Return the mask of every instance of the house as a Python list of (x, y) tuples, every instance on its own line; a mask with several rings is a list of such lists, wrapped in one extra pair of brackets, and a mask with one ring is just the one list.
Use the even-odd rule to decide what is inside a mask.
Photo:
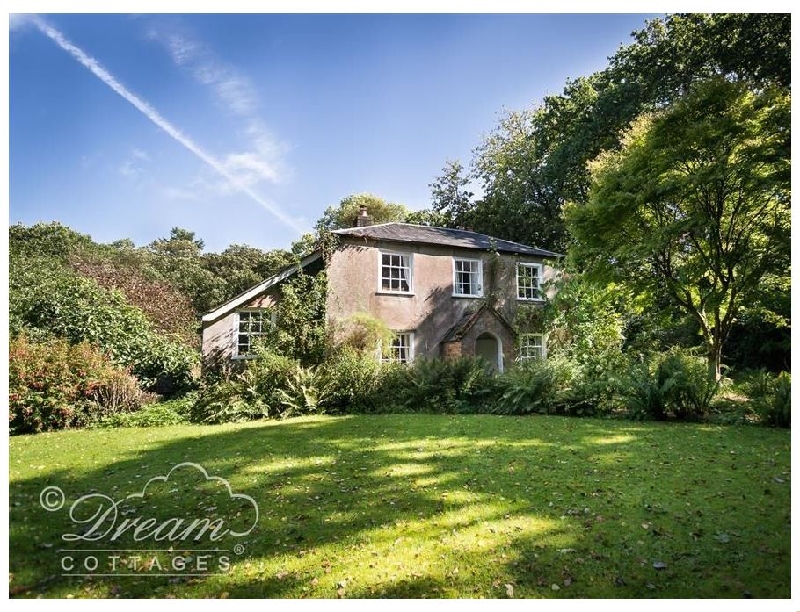
[(202, 316), (202, 348), (204, 356), (246, 358), (255, 339), (269, 333), (275, 320), (270, 318), (280, 298), (280, 285), (301, 269), (311, 275), (325, 268), (328, 280), (326, 316), (332, 328), (357, 313), (366, 313), (384, 322), (396, 335), (387, 360), (409, 362), (418, 357), (482, 356), (499, 371), (514, 360), (546, 356), (542, 330), (530, 327), (530, 317), (518, 316), (544, 303), (544, 283), (553, 277), (557, 253), (464, 230), (393, 223), (371, 225), (366, 209), (362, 210), (355, 227), (334, 231), (338, 244), (325, 262), (320, 251), (308, 255), (298, 263)]

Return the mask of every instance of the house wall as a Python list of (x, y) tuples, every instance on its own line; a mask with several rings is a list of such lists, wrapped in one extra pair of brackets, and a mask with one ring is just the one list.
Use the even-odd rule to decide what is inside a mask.
[[(544, 263), (543, 276), (545, 281), (553, 277), (553, 270), (544, 260), (533, 257), (492, 254), (474, 250), (440, 246), (403, 244), (376, 241), (371, 243), (346, 243), (332, 254), (328, 267), (328, 318), (335, 330), (336, 324), (359, 312), (369, 313), (382, 321), (395, 331), (415, 330), (415, 356), (440, 356), (440, 343), (448, 330), (461, 320), (465, 313), (476, 309), (487, 300), (511, 323), (519, 304), (516, 294), (516, 262)], [(382, 251), (413, 254), (412, 294), (388, 294), (379, 292), (380, 255)], [(483, 298), (453, 297), (453, 257), (481, 259), (483, 263)]]
[(202, 354), (206, 360), (212, 360), (235, 357), (237, 344), (237, 330), (238, 318), (237, 311), (249, 308), (268, 308), (276, 306), (279, 297), (276, 289), (256, 297), (246, 304), (210, 323), (204, 322), (202, 332)]

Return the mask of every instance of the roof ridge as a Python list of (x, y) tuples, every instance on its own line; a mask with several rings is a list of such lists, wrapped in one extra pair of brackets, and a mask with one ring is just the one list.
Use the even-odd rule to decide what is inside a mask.
[(400, 242), (414, 242), (434, 244), (447, 244), (482, 250), (490, 251), (495, 249), (504, 252), (523, 254), (551, 258), (557, 258), (562, 255), (553, 251), (536, 246), (510, 240), (471, 230), (436, 226), (422, 225), (398, 221), (392, 221), (379, 224), (366, 226), (359, 226), (334, 230), (339, 236), (350, 236), (359, 238)]
[[(364, 230), (370, 228), (379, 227), (396, 224), (404, 224), (399, 222), (384, 222), (384, 223), (368, 225), (366, 226), (353, 226), (345, 228), (340, 228), (332, 231), (332, 233), (342, 233), (349, 232), (355, 230)], [(413, 224), (406, 224), (407, 225), (415, 225)]]

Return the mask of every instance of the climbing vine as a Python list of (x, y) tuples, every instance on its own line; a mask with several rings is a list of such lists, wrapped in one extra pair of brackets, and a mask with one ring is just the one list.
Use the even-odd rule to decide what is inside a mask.
[(484, 288), (484, 302), (495, 309), (499, 306), (502, 294), (501, 288), (502, 260), (497, 248), (496, 239), (490, 238), (490, 253), (489, 257), (486, 261), (487, 281), (487, 287)]

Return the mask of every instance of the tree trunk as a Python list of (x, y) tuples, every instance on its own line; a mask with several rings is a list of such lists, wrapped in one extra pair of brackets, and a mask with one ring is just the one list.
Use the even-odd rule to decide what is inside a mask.
[(713, 340), (707, 344), (708, 375), (709, 379), (716, 382), (720, 380), (721, 376), (721, 368), (722, 350), (721, 341)]

